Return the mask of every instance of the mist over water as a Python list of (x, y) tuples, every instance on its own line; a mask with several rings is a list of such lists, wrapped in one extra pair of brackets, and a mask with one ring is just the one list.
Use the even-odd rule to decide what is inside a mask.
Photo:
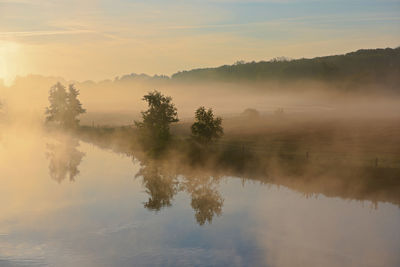
[[(2, 127), (0, 151), (1, 167), (1, 189), (0, 200), (8, 205), (2, 205), (0, 214), (0, 262), (6, 266), (58, 266), (163, 265), (167, 262), (172, 265), (208, 264), (220, 266), (232, 265), (283, 266), (298, 264), (310, 266), (397, 266), (399, 262), (400, 237), (397, 230), (400, 222), (399, 202), (376, 202), (366, 199), (359, 201), (350, 194), (343, 198), (339, 195), (327, 196), (322, 187), (314, 193), (307, 193), (307, 184), (284, 186), (278, 184), (288, 178), (274, 176), (275, 182), (267, 183), (244, 177), (236, 177), (199, 170), (192, 172), (161, 162), (146, 162), (83, 142), (70, 135), (45, 132), (39, 129), (29, 132)], [(310, 179), (308, 187), (319, 188)]]

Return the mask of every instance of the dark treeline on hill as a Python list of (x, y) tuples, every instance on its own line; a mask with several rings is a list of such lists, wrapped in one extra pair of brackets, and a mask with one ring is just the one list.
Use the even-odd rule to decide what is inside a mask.
[(115, 78), (115, 82), (143, 81), (162, 82), (170, 81), (205, 82), (266, 82), (271, 81), (286, 82), (302, 80), (314, 80), (326, 82), (346, 82), (350, 81), (354, 83), (376, 83), (384, 85), (388, 88), (395, 88), (400, 82), (400, 47), (396, 48), (376, 49), (363, 49), (342, 55), (338, 55), (319, 57), (308, 59), (304, 58), (300, 59), (277, 58), (269, 61), (249, 62), (239, 61), (232, 65), (224, 65), (219, 67), (195, 69), (187, 71), (182, 71), (174, 74), (170, 77), (163, 75), (150, 76), (145, 74), (137, 74), (133, 73)]
[[(302, 80), (315, 80), (325, 82), (346, 82), (350, 81), (355, 84), (364, 84), (368, 83), (385, 85), (388, 88), (396, 88), (400, 82), (400, 47), (396, 48), (376, 49), (362, 49), (342, 55), (336, 55), (312, 58), (308, 59), (304, 58), (300, 59), (276, 58), (269, 61), (249, 62), (239, 61), (232, 65), (224, 65), (219, 67), (203, 68), (177, 72), (170, 77), (166, 75), (156, 75), (152, 76), (145, 74), (139, 74), (133, 73), (119, 76), (114, 79), (113, 82), (152, 82), (158, 83), (173, 82), (266, 82), (288, 82)], [(108, 82), (112, 82), (111, 80), (105, 80), (100, 83)], [(89, 84), (95, 82), (89, 81), (85, 81)]]
[(305, 59), (290, 60), (285, 58), (268, 61), (254, 62), (245, 63), (239, 62), (233, 65), (225, 65), (220, 67), (214, 68), (195, 69), (195, 70), (179, 72), (171, 76), (173, 80), (192, 81), (224, 81), (228, 82), (237, 81), (290, 81), (306, 79), (312, 79), (324, 81), (351, 80), (355, 82), (372, 83), (383, 83), (392, 87), (398, 86), (400, 79), (400, 47), (393, 49), (389, 48), (383, 49), (378, 49), (360, 50), (342, 55), (338, 55)]

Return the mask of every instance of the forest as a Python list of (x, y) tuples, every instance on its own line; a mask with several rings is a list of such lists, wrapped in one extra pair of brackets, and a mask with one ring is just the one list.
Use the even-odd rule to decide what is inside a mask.
[(285, 83), (301, 80), (314, 80), (333, 83), (338, 83), (347, 90), (358, 89), (356, 85), (369, 84), (383, 85), (384, 89), (398, 91), (398, 85), (400, 81), (400, 47), (392, 49), (391, 48), (381, 49), (364, 49), (342, 55), (327, 56), (308, 59), (295, 59), (279, 58), (268, 61), (252, 62), (238, 62), (233, 65), (226, 65), (215, 68), (198, 69), (180, 72), (172, 75), (171, 80), (188, 81), (197, 81), (208, 82), (213, 81), (236, 82), (254, 82), (277, 81)]

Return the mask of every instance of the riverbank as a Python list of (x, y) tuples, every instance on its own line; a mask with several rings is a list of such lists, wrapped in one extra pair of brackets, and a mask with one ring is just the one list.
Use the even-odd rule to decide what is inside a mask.
[[(151, 166), (160, 166), (161, 171), (189, 177), (200, 176), (236, 176), (267, 183), (282, 185), (301, 192), (307, 195), (321, 194), (332, 197), (339, 197), (357, 200), (364, 200), (389, 202), (400, 205), (400, 159), (398, 151), (396, 136), (391, 137), (387, 127), (391, 127), (389, 122), (369, 131), (364, 130), (357, 125), (359, 132), (351, 131), (352, 127), (341, 125), (341, 132), (337, 132), (339, 125), (313, 123), (307, 128), (302, 128), (298, 125), (291, 125), (298, 131), (294, 132), (287, 128), (280, 132), (275, 124), (275, 132), (269, 131), (253, 133), (245, 133), (239, 129), (233, 130), (229, 127), (224, 137), (218, 142), (209, 147), (205, 148), (193, 142), (185, 129), (185, 125), (181, 124), (172, 129), (174, 136), (165, 152), (156, 159), (148, 156), (138, 142), (136, 129), (130, 126), (122, 127), (81, 127), (77, 134), (81, 140), (115, 152), (131, 156), (146, 165), (151, 162)], [(381, 137), (386, 129), (386, 138)], [(392, 132), (398, 131), (396, 127)]]

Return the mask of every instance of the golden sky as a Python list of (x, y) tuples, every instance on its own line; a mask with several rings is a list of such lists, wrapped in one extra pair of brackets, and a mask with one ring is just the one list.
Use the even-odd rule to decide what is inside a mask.
[(255, 0), (251, 1), (231, 0), (153, 0), (145, 1), (123, 0), (68, 0), (0, 0), (0, 78), (10, 84), (16, 75), (37, 74), (59, 76), (76, 80), (100, 80), (130, 73), (171, 74), (180, 70), (227, 64), (231, 64), (238, 60), (254, 61), (265, 60), (280, 56), (295, 58), (321, 56), (348, 52), (362, 48), (397, 47), (400, 43), (400, 1), (390, 0), (339, 0)]

